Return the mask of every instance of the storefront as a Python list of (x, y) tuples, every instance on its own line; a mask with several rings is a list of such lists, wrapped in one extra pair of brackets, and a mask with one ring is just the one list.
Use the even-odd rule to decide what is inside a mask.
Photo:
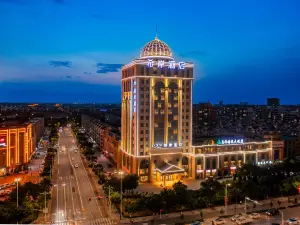
[(0, 167), (0, 177), (3, 176), (5, 176), (7, 173), (7, 168), (5, 167)]
[(160, 185), (167, 186), (169, 182), (173, 182), (180, 181), (185, 172), (185, 170), (177, 166), (173, 165), (169, 163), (166, 163), (160, 167), (158, 167), (156, 168), (154, 173), (155, 175), (156, 181), (161, 183), (162, 184)]

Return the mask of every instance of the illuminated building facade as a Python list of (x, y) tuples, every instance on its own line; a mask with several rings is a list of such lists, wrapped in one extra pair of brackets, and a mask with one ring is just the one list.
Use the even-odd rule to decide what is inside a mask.
[(20, 166), (27, 164), (31, 156), (34, 151), (34, 148), (32, 140), (32, 123), (27, 125), (13, 126), (4, 127), (0, 127), (0, 174), (4, 174), (10, 170), (16, 169)]
[(174, 60), (172, 53), (168, 45), (156, 37), (155, 39), (146, 44), (141, 53), (140, 57), (122, 68), (122, 117), (121, 146), (124, 169), (131, 173), (138, 173), (142, 181), (156, 181), (180, 179), (184, 171), (181, 164), (183, 154), (189, 153), (191, 149), (192, 127), (192, 94), (193, 72), (193, 64), (185, 62), (178, 62)]
[(141, 181), (158, 182), (164, 184), (168, 181), (180, 180), (184, 177), (203, 178), (220, 174), (232, 173), (241, 164), (248, 161), (268, 163), (273, 160), (273, 152), (271, 142), (251, 143), (244, 143), (244, 140), (224, 140), (205, 146), (192, 146), (192, 99), (193, 75), (193, 63), (175, 61), (171, 51), (167, 44), (156, 38), (145, 45), (139, 58), (122, 67), (122, 108), (120, 157), (118, 155), (118, 168), (122, 168), (129, 173), (135, 173), (139, 175)]
[[(203, 178), (213, 176), (222, 176), (231, 175), (235, 173), (236, 169), (247, 163), (259, 165), (266, 165), (271, 164), (275, 161), (283, 159), (283, 149), (279, 149), (275, 148), (275, 142), (270, 141), (248, 142), (244, 141), (244, 139), (231, 137), (232, 138), (224, 138), (212, 140), (208, 144), (196, 146), (192, 146), (192, 162), (195, 166), (191, 166), (192, 174), (199, 178)], [(188, 162), (184, 166), (188, 166)]]

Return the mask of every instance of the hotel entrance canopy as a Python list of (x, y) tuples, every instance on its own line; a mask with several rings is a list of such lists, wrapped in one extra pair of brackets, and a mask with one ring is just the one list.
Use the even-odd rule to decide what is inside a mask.
[(162, 175), (176, 174), (180, 173), (184, 173), (185, 171), (185, 170), (175, 165), (168, 163), (166, 163), (161, 166), (157, 167), (158, 168), (154, 169)]

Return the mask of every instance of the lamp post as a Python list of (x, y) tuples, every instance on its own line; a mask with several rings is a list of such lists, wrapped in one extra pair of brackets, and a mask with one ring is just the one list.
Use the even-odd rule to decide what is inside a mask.
[(258, 205), (262, 205), (260, 203), (254, 200), (250, 199), (250, 198), (245, 196), (245, 215), (247, 212), (247, 205), (246, 201), (248, 200)]
[(121, 199), (120, 206), (120, 221), (122, 218), (122, 201), (123, 201), (122, 197), (123, 185), (123, 180), (122, 182), (123, 178), (123, 173), (125, 172), (122, 171), (117, 172), (121, 175), (120, 188), (120, 201)]
[(228, 198), (228, 186), (230, 186), (230, 183), (226, 183), (225, 186), (225, 198), (224, 196), (225, 200), (224, 198), (225, 202), (224, 200), (225, 204), (225, 214), (227, 217), (227, 212)]
[(20, 178), (16, 178), (15, 181), (17, 184), (17, 209), (19, 207), (18, 196), (18, 190), (19, 182), (21, 179)]
[(281, 225), (284, 225), (284, 216), (283, 211), (279, 210), (279, 211), (281, 214)]

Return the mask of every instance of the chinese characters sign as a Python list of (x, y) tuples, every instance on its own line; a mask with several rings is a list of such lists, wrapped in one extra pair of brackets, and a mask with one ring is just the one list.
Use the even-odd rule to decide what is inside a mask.
[(166, 144), (155, 144), (151, 147), (156, 148), (172, 148), (175, 147), (173, 148), (182, 147), (182, 143), (170, 143)]
[(4, 137), (0, 137), (0, 147), (6, 147), (6, 141)]
[[(164, 60), (158, 60), (157, 63), (157, 67), (160, 68), (164, 68), (162, 67), (166, 66), (170, 69), (175, 69), (176, 65), (175, 61), (169, 61), (165, 62)], [(184, 70), (185, 66), (185, 62), (178, 62), (178, 69)], [(155, 62), (153, 59), (148, 59), (148, 62), (147, 63), (148, 67), (153, 67)]]
[(242, 139), (232, 139), (220, 140), (221, 139), (217, 140), (217, 144), (219, 145), (228, 144), (243, 144), (244, 142), (244, 140)]

